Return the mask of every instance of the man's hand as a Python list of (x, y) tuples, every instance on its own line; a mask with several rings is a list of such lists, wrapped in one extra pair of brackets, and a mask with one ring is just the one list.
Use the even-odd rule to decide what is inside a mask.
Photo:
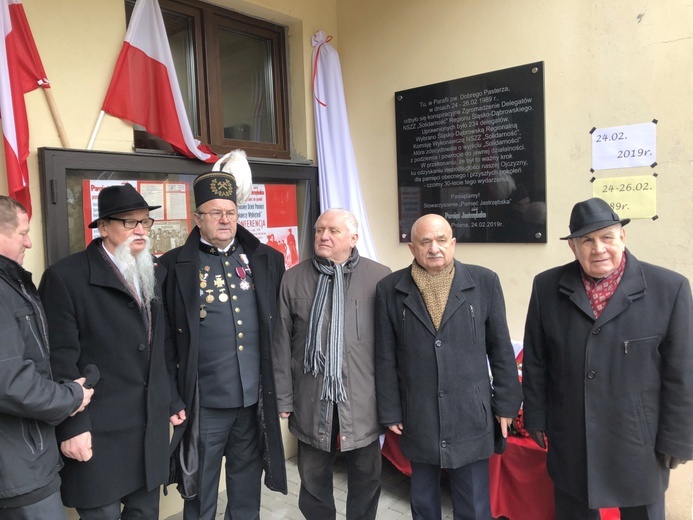
[(281, 419), (287, 419), (290, 417), (291, 413), (292, 412), (280, 412), (279, 415)]
[(401, 435), (403, 430), (403, 424), (401, 423), (398, 424), (389, 426), (389, 429), (393, 432), (398, 435)]
[(543, 449), (546, 449), (545, 435), (544, 431), (542, 431), (528, 430), (528, 432), (536, 444)]
[(177, 426), (183, 423), (186, 419), (186, 417), (185, 410), (182, 410), (176, 414), (172, 415), (170, 418), (170, 422), (173, 426)]
[(659, 453), (660, 456), (665, 466), (670, 469), (674, 469), (681, 464), (686, 464), (687, 460), (680, 459), (676, 457), (671, 457), (673, 456)]
[(496, 420), (499, 422), (500, 426), (501, 432), (504, 438), (507, 438), (511, 426), (513, 422), (513, 418), (509, 418), (496, 416)]
[(92, 443), (91, 432), (88, 431), (60, 443), (60, 448), (62, 453), (66, 457), (85, 462), (91, 459), (93, 454), (92, 449)]
[(94, 389), (84, 387), (86, 380), (83, 376), (73, 381), (78, 383), (82, 386), (83, 394), (83, 398), (82, 403), (78, 409), (73, 412), (70, 416), (72, 417), (78, 413), (83, 411), (90, 402), (94, 392)]

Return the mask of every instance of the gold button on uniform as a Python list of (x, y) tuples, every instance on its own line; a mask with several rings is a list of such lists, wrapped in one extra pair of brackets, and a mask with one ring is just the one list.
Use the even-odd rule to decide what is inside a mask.
[(243, 324), (242, 320), (237, 320), (237, 325), (239, 325), (239, 326)]
[(238, 299), (238, 296), (237, 295), (233, 295), (232, 298), (234, 301)]
[(238, 338), (241, 339), (245, 336), (244, 335), (241, 331), (241, 333), (238, 333)]
[(342, 440), (344, 443), (347, 439), (347, 438), (346, 436), (342, 436)]
[(231, 273), (227, 273), (227, 277), (232, 277), (232, 274)]
[(244, 349), (244, 348), (241, 344), (238, 348), (239, 351), (243, 351)]
[(240, 308), (237, 307), (233, 310), (237, 313), (240, 312)]
[(234, 288), (235, 290), (236, 286), (235, 284), (231, 284), (230, 286), (233, 290)]
[(225, 261), (225, 265), (228, 266), (230, 265), (230, 262), (229, 261)]

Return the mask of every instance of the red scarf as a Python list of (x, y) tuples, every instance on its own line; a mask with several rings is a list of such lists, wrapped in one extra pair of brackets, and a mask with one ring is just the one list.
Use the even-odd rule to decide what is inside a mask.
[(625, 270), (626, 260), (626, 254), (624, 250), (621, 262), (616, 271), (604, 278), (597, 280), (589, 276), (581, 268), (581, 274), (584, 287), (592, 308), (595, 319), (599, 317), (613, 295), (621, 280)]

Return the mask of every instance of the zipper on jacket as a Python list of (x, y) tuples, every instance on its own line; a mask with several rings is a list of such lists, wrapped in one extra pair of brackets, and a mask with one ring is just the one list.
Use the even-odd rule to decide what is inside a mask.
[(476, 341), (476, 328), (475, 315), (473, 305), (470, 304), (469, 309), (470, 309), (470, 313), (472, 325), (472, 328), (473, 340)]
[(359, 319), (358, 304), (358, 300), (355, 300), (356, 323), (356, 325), (357, 339), (360, 340), (361, 338), (360, 334)]
[(44, 343), (43, 344), (46, 348), (46, 350), (49, 350), (48, 346), (48, 342), (47, 329), (41, 309), (40, 305), (33, 299), (26, 289), (22, 281), (18, 280), (20, 286), (24, 295), (28, 299), (40, 321), (42, 335)]
[(32, 445), (27, 437), (28, 431), (28, 426), (26, 426), (24, 418), (20, 418), (20, 423), (21, 427), (22, 437), (25, 443), (33, 455), (37, 452), (36, 451)]

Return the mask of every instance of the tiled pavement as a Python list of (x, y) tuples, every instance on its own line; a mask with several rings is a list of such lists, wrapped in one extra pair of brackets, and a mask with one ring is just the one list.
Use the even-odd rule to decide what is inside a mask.
[[(409, 478), (402, 474), (383, 457), (382, 488), (377, 517), (378, 520), (403, 520), (412, 518), (409, 506)], [(261, 520), (299, 520), (304, 519), (297, 507), (300, 482), (295, 458), (287, 460), (288, 495), (272, 492), (263, 486), (261, 509)], [(346, 470), (344, 460), (338, 457), (335, 465), (334, 484), (334, 491), (338, 520), (346, 520)], [(445, 520), (452, 520), (452, 512), (449, 492), (443, 484), (443, 502), (442, 513)], [(217, 518), (223, 518), (224, 510), (226, 504), (225, 493), (221, 493), (219, 497), (217, 513)], [(180, 513), (166, 520), (181, 520), (184, 516)]]

